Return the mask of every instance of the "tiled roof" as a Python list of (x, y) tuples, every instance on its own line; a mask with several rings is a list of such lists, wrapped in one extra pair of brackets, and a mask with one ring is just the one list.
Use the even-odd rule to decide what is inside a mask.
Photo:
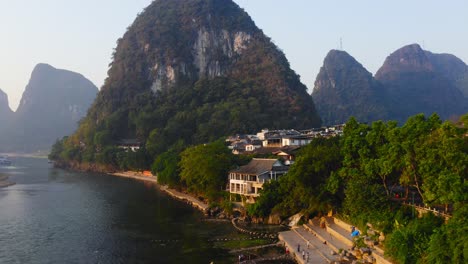
[(250, 163), (244, 166), (242, 166), (237, 169), (231, 171), (231, 173), (237, 173), (254, 175), (258, 175), (266, 171), (272, 171), (273, 165), (278, 160), (276, 159), (255, 159), (254, 157)]
[(141, 145), (141, 142), (137, 139), (122, 139), (119, 141), (119, 145)]
[[(293, 153), (297, 151), (302, 147), (300, 146), (284, 146), (280, 148), (279, 151), (284, 152), (289, 154)], [(273, 154), (275, 154), (274, 152)]]

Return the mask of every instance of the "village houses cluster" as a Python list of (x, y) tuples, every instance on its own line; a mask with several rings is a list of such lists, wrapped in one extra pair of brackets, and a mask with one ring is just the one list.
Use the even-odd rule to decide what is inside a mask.
[(288, 171), (290, 165), (294, 163), (295, 155), (300, 148), (310, 143), (314, 138), (321, 137), (330, 137), (339, 136), (343, 134), (344, 125), (337, 125), (328, 127), (316, 128), (308, 130), (271, 130), (265, 129), (255, 134), (248, 134), (229, 136), (226, 141), (233, 153), (237, 155), (249, 154), (267, 157), (268, 158), (253, 158), (249, 164), (230, 171), (227, 189), (231, 194), (237, 194), (245, 196), (248, 203), (254, 203), (256, 199), (259, 195), (264, 183), (273, 180), (277, 179)]
[[(314, 138), (323, 137), (327, 138), (343, 135), (344, 124), (326, 127), (298, 131), (293, 129), (283, 130), (271, 130), (265, 129), (255, 134), (240, 134), (228, 137), (225, 141), (233, 154), (240, 155), (254, 155), (261, 158), (255, 158), (251, 160), (249, 164), (230, 171), (228, 176), (229, 178), (227, 189), (231, 194), (236, 194), (243, 195), (248, 203), (254, 203), (265, 183), (271, 180), (276, 180), (287, 172), (289, 168), (294, 162), (297, 151), (302, 147), (310, 143)], [(137, 152), (140, 148), (141, 142), (136, 139), (124, 139), (119, 142), (118, 147), (127, 151)]]

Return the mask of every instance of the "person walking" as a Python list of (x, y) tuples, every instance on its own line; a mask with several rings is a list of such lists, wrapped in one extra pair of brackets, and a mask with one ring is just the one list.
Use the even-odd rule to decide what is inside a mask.
[(303, 260), (305, 260), (305, 254), (306, 256), (305, 251), (306, 250), (303, 250), (302, 253)]
[(300, 244), (298, 242), (297, 248), (297, 252), (300, 252)]

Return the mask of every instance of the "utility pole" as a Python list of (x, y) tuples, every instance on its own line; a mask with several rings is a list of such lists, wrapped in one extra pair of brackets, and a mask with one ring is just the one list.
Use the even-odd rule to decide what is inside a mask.
[(343, 46), (342, 39), (340, 36), (340, 50), (343, 51)]

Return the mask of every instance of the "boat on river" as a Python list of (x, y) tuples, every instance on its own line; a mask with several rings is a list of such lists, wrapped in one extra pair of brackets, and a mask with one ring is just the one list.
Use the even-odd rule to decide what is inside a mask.
[(11, 161), (7, 156), (0, 156), (0, 166), (7, 166), (11, 165), (12, 162)]

